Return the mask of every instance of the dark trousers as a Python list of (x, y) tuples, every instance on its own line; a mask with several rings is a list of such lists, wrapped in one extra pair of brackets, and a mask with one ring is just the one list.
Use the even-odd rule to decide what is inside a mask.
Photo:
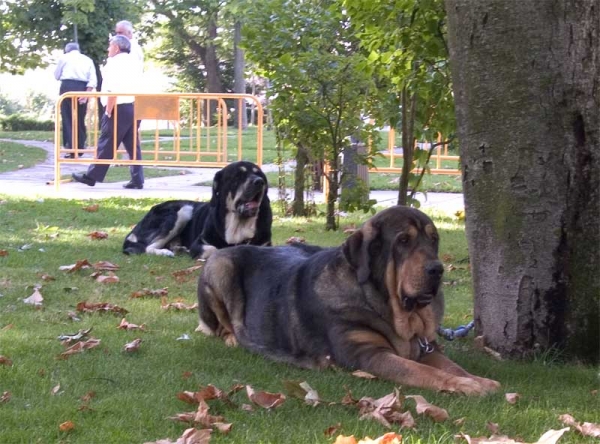
[[(73, 125), (72, 98), (62, 100), (61, 107), (62, 130), (63, 136), (63, 147), (73, 149)], [(84, 150), (87, 135), (85, 123), (85, 119), (87, 108), (87, 103), (77, 103), (77, 147)], [(87, 86), (87, 82), (75, 80), (62, 80), (59, 90), (60, 94), (73, 91), (86, 91)]]
[[(127, 104), (120, 104), (115, 107), (110, 118), (103, 114), (101, 125), (101, 133), (99, 138), (96, 156), (100, 159), (114, 159), (114, 146), (119, 146), (122, 142), (131, 160), (134, 159), (134, 151), (135, 153), (135, 159), (141, 159), (140, 141), (138, 137), (134, 148), (134, 134), (137, 134), (137, 123), (134, 119), (134, 106), (132, 102)], [(86, 175), (99, 182), (103, 182), (110, 165), (100, 164), (90, 164)], [(144, 183), (143, 167), (139, 165), (130, 166), (131, 181), (140, 185)], [(114, 131), (114, 123), (117, 118), (116, 131)]]

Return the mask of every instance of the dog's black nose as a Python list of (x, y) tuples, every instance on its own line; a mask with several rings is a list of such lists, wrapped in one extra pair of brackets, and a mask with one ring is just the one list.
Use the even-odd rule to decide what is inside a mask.
[(426, 264), (425, 269), (426, 272), (428, 276), (432, 277), (439, 278), (442, 276), (444, 270), (443, 265), (440, 261), (436, 260), (430, 262)]
[(260, 176), (259, 178), (258, 176), (253, 179), (252, 184), (257, 187), (261, 187), (264, 186), (264, 181)]

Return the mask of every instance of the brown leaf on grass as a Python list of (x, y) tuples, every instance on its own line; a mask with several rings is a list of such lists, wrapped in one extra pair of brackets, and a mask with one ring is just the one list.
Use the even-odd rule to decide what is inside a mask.
[(186, 380), (190, 378), (193, 374), (193, 373), (189, 371), (186, 371), (182, 373), (182, 379)]
[(324, 431), (324, 435), (329, 438), (335, 434), (341, 429), (342, 425), (341, 423), (338, 423), (334, 425), (329, 427)]
[(87, 259), (83, 259), (76, 262), (75, 264), (60, 266), (59, 269), (61, 271), (73, 272), (82, 269), (90, 268), (91, 266)]
[(180, 310), (187, 310), (194, 311), (197, 309), (198, 305), (197, 303), (191, 305), (187, 305), (181, 301), (177, 301), (172, 303), (168, 303), (166, 297), (162, 297), (161, 300), (161, 308), (165, 310), (171, 310), (169, 309)]
[(462, 417), (453, 421), (453, 424), (460, 427), (461, 426), (465, 423), (467, 418), (466, 417)]
[(499, 432), (499, 430), (500, 428), (498, 423), (494, 423), (489, 421), (486, 423), (486, 427), (493, 435), (497, 435)]
[(506, 393), (505, 396), (505, 398), (508, 403), (513, 405), (517, 403), (521, 396), (519, 393)]
[(177, 441), (172, 441), (168, 439), (159, 440), (154, 442), (147, 442), (143, 444), (208, 444), (210, 441), (212, 430), (210, 429), (201, 429), (189, 428), (184, 431), (180, 438), (177, 439)]
[(108, 233), (103, 231), (95, 231), (88, 233), (86, 236), (90, 237), (93, 240), (103, 240), (108, 238)]
[(136, 339), (130, 342), (125, 344), (123, 348), (123, 351), (128, 352), (133, 352), (138, 351), (141, 344), (142, 340), (141, 338), (136, 338)]
[(4, 257), (8, 256), (9, 252), (7, 250), (3, 249), (1, 250), (0, 251), (0, 257)]
[(73, 422), (71, 421), (66, 421), (59, 425), (59, 430), (62, 432), (69, 432), (75, 428), (75, 426)]
[(56, 395), (60, 390), (60, 384), (59, 384), (54, 387), (53, 387), (51, 391), (51, 395)]
[(590, 436), (596, 438), (600, 438), (600, 425), (598, 424), (586, 422), (582, 423), (577, 422), (574, 417), (569, 414), (564, 414), (559, 416), (559, 420), (565, 425), (574, 427), (578, 432), (584, 436)]
[(378, 399), (374, 399), (369, 397), (364, 397), (359, 400), (357, 404), (359, 408), (360, 419), (369, 419), (377, 421), (389, 429), (392, 423), (398, 424), (402, 427), (414, 428), (414, 420), (409, 412), (402, 412), (403, 406), (404, 398), (396, 388), (394, 392)]
[(425, 398), (419, 395), (411, 395), (405, 397), (407, 398), (414, 399), (416, 403), (416, 410), (418, 414), (422, 414), (430, 417), (436, 422), (441, 422), (447, 420), (449, 416), (446, 410), (429, 403), (425, 399)]
[(286, 240), (286, 244), (301, 243), (306, 243), (306, 239), (304, 237), (292, 236)]
[(81, 329), (77, 333), (73, 334), (66, 334), (60, 335), (57, 339), (61, 341), (61, 344), (66, 346), (83, 339), (90, 333), (93, 327), (88, 328), (90, 329), (85, 330)]
[(341, 403), (343, 404), (341, 405), (356, 405), (358, 402), (358, 400), (354, 398), (351, 391), (348, 387), (344, 386), (345, 391), (346, 389), (346, 394), (342, 399)]
[(59, 355), (59, 359), (68, 359), (71, 355), (84, 352), (86, 350), (96, 347), (100, 344), (101, 340), (95, 338), (91, 338), (86, 341), (82, 341), (78, 342)]
[(223, 423), (224, 418), (221, 416), (214, 416), (209, 414), (209, 405), (203, 400), (201, 400), (198, 405), (197, 411), (195, 412), (181, 413), (169, 418), (176, 421), (187, 422), (196, 425), (200, 425), (204, 427), (215, 427), (221, 430), (227, 430), (227, 424)]
[(377, 379), (377, 377), (367, 372), (359, 370), (358, 370), (351, 373), (353, 376), (360, 378), (369, 379)]
[(44, 281), (48, 282), (51, 281), (55, 281), (55, 279), (54, 277), (44, 273), (45, 274), (41, 274), (40, 278)]
[(306, 404), (314, 406), (318, 405), (321, 401), (318, 392), (311, 387), (306, 381), (298, 382), (300, 381), (295, 381), (285, 380), (283, 382), (285, 390), (288, 392), (288, 395), (304, 400)]
[(281, 405), (285, 402), (286, 398), (284, 394), (278, 393), (273, 393), (262, 391), (256, 392), (250, 385), (246, 385), (246, 389), (247, 395), (250, 401), (257, 405), (266, 409), (276, 408)]
[(203, 268), (204, 264), (199, 264), (201, 265), (197, 265), (189, 267), (185, 269), (172, 272), (172, 276), (176, 278), (180, 278), (192, 274), (196, 271), (202, 268)]
[[(464, 439), (469, 444), (527, 444), (520, 441), (515, 440), (504, 435), (493, 435), (488, 438), (483, 437), (473, 438), (468, 435), (460, 433), (459, 435), (455, 435), (455, 440)], [(558, 430), (550, 430), (543, 434), (534, 444), (555, 444), (565, 432), (569, 430), (569, 427)]]
[(353, 435), (349, 436), (339, 435), (335, 439), (334, 444), (357, 444), (357, 442), (354, 436)]
[(0, 397), (0, 404), (9, 402), (12, 396), (10, 392), (6, 391), (4, 391)]
[(13, 365), (13, 361), (8, 358), (4, 356), (0, 355), (0, 365), (11, 366)]
[(144, 288), (141, 290), (133, 292), (130, 297), (133, 298), (142, 298), (147, 296), (154, 297), (160, 297), (167, 296), (168, 294), (168, 287), (163, 287), (165, 288), (153, 290), (146, 288)]
[(41, 307), (43, 304), (43, 297), (39, 290), (39, 288), (35, 288), (33, 294), (27, 298), (23, 299), (23, 302), (27, 304), (33, 305), (35, 307)]
[(7, 324), (7, 325), (3, 327), (0, 331), (6, 331), (11, 329), (14, 328), (14, 324)]
[(94, 391), (90, 391), (80, 398), (84, 403), (88, 403), (96, 396), (96, 392)]
[(210, 384), (195, 392), (188, 391), (184, 391), (177, 394), (177, 398), (187, 403), (192, 404), (198, 404), (203, 401), (218, 399), (226, 402), (231, 403), (227, 395), (221, 390), (211, 384)]
[(106, 275), (100, 275), (96, 277), (95, 276), (95, 281), (99, 283), (105, 283), (103, 284), (113, 283), (117, 283), (121, 280), (112, 272), (110, 272)]
[(99, 261), (95, 263), (91, 266), (96, 270), (101, 271), (116, 271), (120, 269), (120, 266), (119, 266), (108, 261)]
[(145, 324), (138, 325), (130, 323), (125, 319), (127, 318), (123, 318), (120, 323), (117, 327), (117, 329), (132, 330), (145, 330)]
[(100, 312), (111, 312), (117, 314), (124, 315), (128, 313), (127, 309), (108, 303), (93, 303), (85, 301), (77, 303), (76, 310), (79, 312), (89, 313)]
[(481, 351), (485, 352), (493, 358), (499, 361), (503, 361), (503, 359), (500, 353), (490, 348), (485, 345), (485, 338), (482, 336), (477, 336), (474, 340), (474, 348)]
[(97, 212), (99, 209), (99, 204), (93, 204), (82, 208), (84, 211), (89, 212)]

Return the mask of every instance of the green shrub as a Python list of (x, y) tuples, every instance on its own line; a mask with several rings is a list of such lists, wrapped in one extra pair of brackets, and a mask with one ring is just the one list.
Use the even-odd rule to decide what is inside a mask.
[(53, 120), (45, 120), (41, 121), (36, 119), (19, 114), (14, 114), (7, 117), (0, 118), (0, 129), (7, 131), (53, 131), (55, 127), (55, 124)]

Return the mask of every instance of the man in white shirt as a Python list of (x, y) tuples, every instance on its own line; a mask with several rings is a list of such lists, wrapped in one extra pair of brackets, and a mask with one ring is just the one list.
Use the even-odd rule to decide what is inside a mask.
[[(105, 108), (105, 113), (101, 122), (101, 133), (98, 141), (97, 154), (97, 159), (114, 159), (116, 149), (122, 142), (131, 160), (132, 159), (141, 159), (141, 153), (139, 137), (137, 137), (137, 122), (135, 121), (134, 104), (135, 96), (117, 95), (100, 98)], [(103, 71), (102, 92), (109, 92), (117, 94), (131, 93), (136, 90), (138, 78), (137, 62), (129, 53), (131, 45), (129, 39), (121, 34), (110, 38), (108, 50), (108, 59)], [(91, 164), (86, 173), (77, 173), (71, 174), (74, 180), (90, 186), (103, 181), (109, 168), (109, 164)], [(129, 189), (142, 189), (144, 182), (143, 167), (139, 165), (130, 166), (131, 181), (123, 186)]]
[[(95, 66), (91, 58), (81, 54), (78, 43), (72, 42), (65, 46), (64, 54), (59, 60), (54, 75), (56, 79), (61, 81), (60, 89), (59, 91), (61, 95), (66, 92), (75, 91), (91, 91), (95, 89), (97, 85), (97, 78)], [(63, 140), (63, 144), (64, 148), (73, 149), (73, 126), (72, 99), (68, 98), (61, 102), (61, 113)], [(80, 98), (78, 101), (77, 112), (77, 149), (84, 149), (87, 135), (85, 121), (85, 117), (87, 109), (87, 98)], [(74, 158), (74, 153), (69, 153), (64, 157), (69, 158)], [(79, 157), (83, 154), (79, 152)]]
[(129, 39), (131, 44), (131, 48), (130, 53), (135, 60), (139, 63), (139, 69), (142, 74), (144, 67), (144, 54), (142, 49), (137, 40), (133, 35), (133, 26), (131, 22), (124, 20), (118, 22), (115, 26), (115, 35), (123, 35)]

